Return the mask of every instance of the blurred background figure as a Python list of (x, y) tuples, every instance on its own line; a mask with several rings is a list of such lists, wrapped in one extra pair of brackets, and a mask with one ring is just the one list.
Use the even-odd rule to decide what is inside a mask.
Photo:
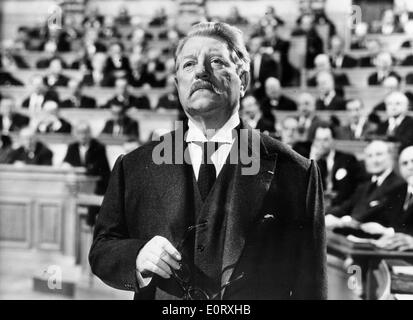
[(10, 132), (14, 132), (19, 130), (26, 126), (28, 126), (30, 122), (30, 118), (16, 111), (15, 101), (13, 97), (9, 96), (4, 96), (0, 101), (0, 132), (6, 134)]
[(281, 123), (281, 141), (291, 147), (295, 147), (297, 143), (298, 141), (299, 143), (298, 128), (298, 122), (296, 118), (294, 117), (289, 116), (289, 117), (284, 118)]
[(321, 72), (317, 74), (317, 88), (319, 96), (316, 102), (316, 110), (345, 110), (345, 101), (342, 96), (337, 93), (335, 84), (334, 79), (332, 74), (327, 72)]
[(311, 94), (307, 93), (301, 93), (298, 98), (298, 128), (301, 141), (313, 141), (315, 134), (316, 129), (321, 122), (320, 118), (316, 114), (316, 102), (314, 98)]
[(139, 127), (138, 122), (134, 120), (127, 115), (125, 110), (122, 104), (112, 103), (110, 107), (111, 113), (111, 119), (107, 120), (104, 127), (102, 131), (103, 134), (108, 134), (114, 136), (127, 136), (131, 138), (134, 137), (137, 141), (139, 138)]
[(35, 129), (28, 127), (26, 127), (20, 130), (18, 141), (18, 147), (10, 153), (10, 163), (20, 164), (41, 165), (52, 165), (52, 161), (53, 155), (52, 151), (44, 144), (37, 139), (35, 133)]
[(160, 96), (156, 109), (159, 110), (177, 110), (181, 109), (181, 106), (178, 97), (177, 88), (176, 90), (175, 80), (174, 76), (169, 76), (167, 80), (166, 88), (166, 93)]
[(58, 94), (53, 90), (48, 88), (43, 81), (42, 77), (39, 75), (35, 75), (30, 79), (29, 90), (31, 92), (27, 98), (23, 100), (22, 107), (27, 109), (31, 114), (35, 114), (41, 111), (45, 102), (51, 100), (59, 102)]
[(47, 101), (44, 105), (43, 111), (40, 116), (40, 120), (38, 120), (37, 128), (37, 132), (42, 133), (53, 133), (70, 134), (72, 129), (72, 125), (70, 123), (60, 116), (60, 113), (58, 105), (55, 101)]
[(379, 54), (374, 60), (374, 64), (376, 67), (376, 71), (370, 75), (369, 74), (368, 81), (368, 85), (378, 85), (382, 84), (385, 79), (389, 77), (396, 77), (400, 82), (401, 76), (397, 72), (393, 71), (393, 62), (391, 54), (387, 52), (383, 52)]
[(265, 118), (255, 97), (250, 94), (242, 99), (241, 104), (240, 113), (240, 117), (250, 126), (255, 129), (257, 129), (264, 133), (269, 134), (275, 134), (275, 117)]
[(338, 36), (334, 36), (331, 38), (330, 45), (331, 47), (329, 55), (331, 64), (332, 67), (336, 69), (347, 68), (352, 68), (356, 67), (358, 64), (358, 60), (349, 55), (345, 53), (345, 44), (343, 40)]
[(293, 100), (282, 94), (282, 90), (280, 82), (277, 78), (270, 77), (265, 80), (265, 96), (261, 103), (262, 108), (265, 114), (274, 112), (278, 110), (285, 111), (297, 111), (297, 104)]
[(0, 134), (0, 164), (7, 164), (12, 162), (12, 160), (10, 157), (11, 154), (13, 150), (12, 145), (12, 140), (9, 135)]
[(146, 109), (150, 109), (150, 103), (148, 98), (144, 95), (139, 96), (135, 96), (130, 93), (130, 89), (126, 78), (118, 78), (115, 83), (115, 96), (108, 101), (103, 108), (109, 108), (113, 104), (118, 104), (123, 105), (124, 109), (126, 110), (130, 108)]
[(48, 72), (44, 78), (43, 77), (44, 84), (51, 88), (54, 87), (59, 87), (61, 86), (66, 87), (68, 84), (70, 79), (62, 73), (63, 68), (61, 60), (57, 58), (55, 58), (50, 61), (49, 69), (48, 67)]
[(92, 97), (84, 95), (83, 92), (84, 84), (80, 81), (75, 79), (71, 79), (68, 84), (70, 92), (70, 97), (62, 101), (59, 108), (86, 108), (93, 109), (97, 107), (96, 100)]

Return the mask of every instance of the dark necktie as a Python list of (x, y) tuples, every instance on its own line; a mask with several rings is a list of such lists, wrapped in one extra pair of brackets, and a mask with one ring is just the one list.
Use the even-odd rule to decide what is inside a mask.
[(203, 202), (208, 195), (216, 179), (216, 170), (214, 165), (211, 159), (212, 154), (217, 150), (218, 143), (214, 142), (207, 142), (201, 144), (202, 148), (202, 162), (199, 170), (198, 179), (198, 186), (202, 200)]
[(405, 212), (413, 203), (413, 193), (412, 193), (408, 191), (406, 197), (405, 202), (403, 208)]
[(372, 181), (369, 186), (367, 192), (367, 196), (369, 196), (376, 190), (378, 186), (377, 183), (377, 179), (376, 181)]

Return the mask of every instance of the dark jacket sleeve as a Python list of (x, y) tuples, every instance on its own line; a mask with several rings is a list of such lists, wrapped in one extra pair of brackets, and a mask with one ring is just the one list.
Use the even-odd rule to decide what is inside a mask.
[(124, 176), (122, 155), (116, 161), (110, 180), (96, 223), (93, 242), (89, 255), (89, 261), (91, 266), (92, 272), (100, 278), (105, 283), (117, 289), (135, 291), (139, 290), (136, 279), (136, 259), (139, 251), (145, 243), (143, 240), (131, 238), (126, 225), (124, 206)]
[(309, 171), (309, 178), (306, 193), (306, 224), (304, 230), (306, 241), (304, 241), (305, 245), (303, 252), (300, 256), (301, 261), (296, 261), (303, 269), (297, 275), (297, 283), (300, 289), (296, 291), (296, 298), (301, 299), (327, 299), (326, 255), (325, 224), (324, 212), (323, 195), (321, 177), (315, 161), (311, 161), (311, 165)]

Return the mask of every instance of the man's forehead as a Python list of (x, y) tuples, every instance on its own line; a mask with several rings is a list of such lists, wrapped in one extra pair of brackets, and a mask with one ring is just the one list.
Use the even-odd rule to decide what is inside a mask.
[(211, 53), (215, 52), (220, 53), (228, 53), (228, 47), (225, 41), (221, 39), (215, 37), (203, 36), (195, 36), (188, 39), (184, 45), (178, 57), (184, 57), (190, 55), (196, 55), (202, 52)]
[(413, 160), (413, 147), (409, 147), (403, 151), (400, 156), (400, 162), (406, 161), (410, 161)]

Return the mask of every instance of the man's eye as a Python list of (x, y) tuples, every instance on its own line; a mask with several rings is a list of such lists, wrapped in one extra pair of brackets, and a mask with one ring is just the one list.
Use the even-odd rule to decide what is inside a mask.
[(220, 59), (212, 59), (212, 64), (219, 65), (225, 65), (224, 61), (223, 61)]
[(193, 66), (194, 66), (194, 62), (192, 61), (187, 61), (189, 62), (185, 62), (183, 66), (184, 69), (189, 68)]

